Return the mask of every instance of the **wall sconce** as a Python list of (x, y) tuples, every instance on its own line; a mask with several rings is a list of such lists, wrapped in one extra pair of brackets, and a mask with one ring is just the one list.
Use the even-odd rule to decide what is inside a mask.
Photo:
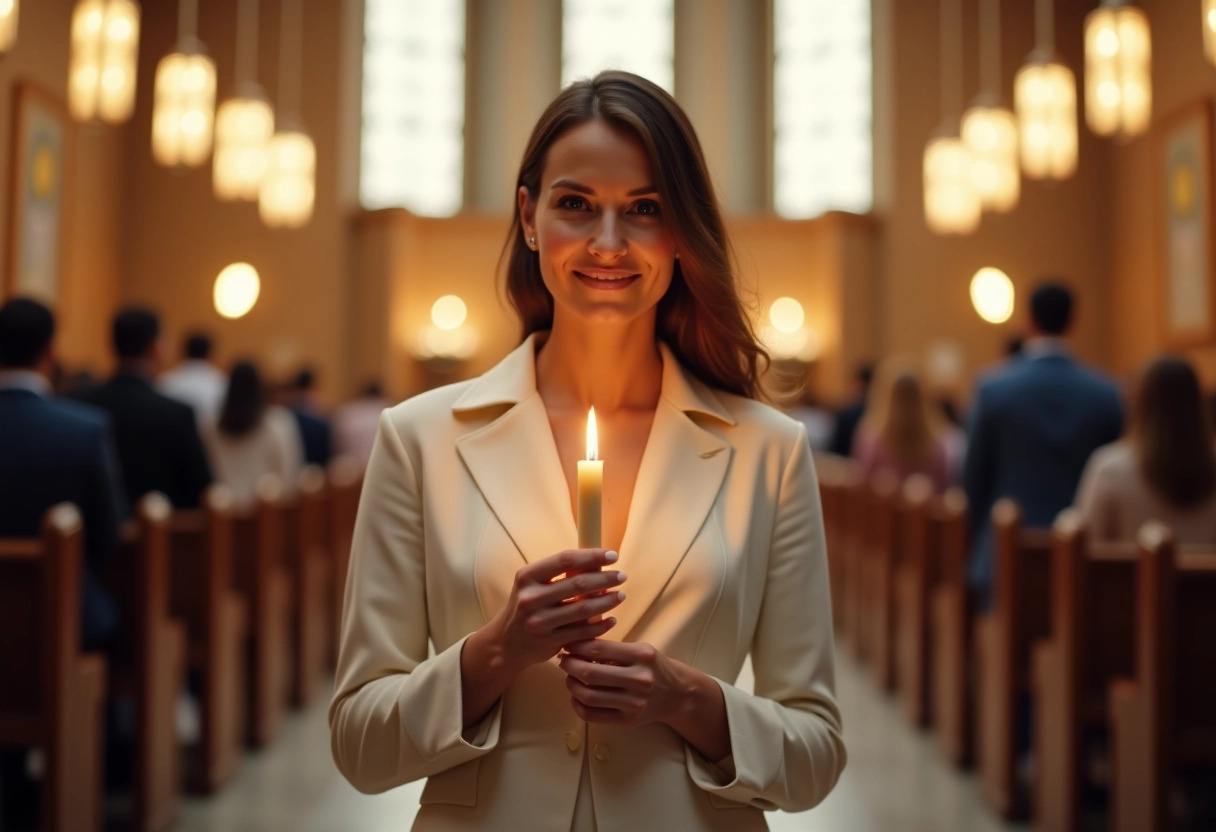
[(1000, 269), (986, 267), (978, 270), (972, 279), (970, 286), (970, 295), (975, 310), (984, 321), (994, 324), (1000, 324), (1009, 320), (1013, 313), (1015, 296), (1014, 286), (1008, 276)]
[(69, 108), (74, 119), (83, 123), (99, 120), (111, 124), (123, 123), (130, 118), (134, 107), (140, 25), (140, 7), (132, 0), (81, 0), (74, 9), (71, 27), (71, 54), (69, 72)]
[(217, 277), (214, 287), (213, 296), (215, 308), (220, 315), (229, 319), (236, 319), (242, 317), (250, 311), (255, 304), (260, 293), (260, 279), (257, 271), (250, 263), (238, 262), (225, 267)]
[(15, 41), (17, 30), (19, 7), (19, 0), (0, 0), (0, 57), (10, 51)]
[(451, 365), (467, 360), (475, 352), (478, 341), (476, 332), (466, 324), (467, 310), (465, 302), (457, 295), (445, 295), (434, 302), (431, 309), (431, 323), (418, 332), (411, 349), (413, 356), (420, 361), (428, 364)]
[(768, 313), (768, 322), (761, 327), (759, 334), (761, 341), (773, 358), (779, 361), (798, 361), (809, 363), (818, 356), (820, 349), (818, 336), (813, 330), (805, 325), (805, 315), (802, 305), (792, 297), (780, 297), (771, 304)]

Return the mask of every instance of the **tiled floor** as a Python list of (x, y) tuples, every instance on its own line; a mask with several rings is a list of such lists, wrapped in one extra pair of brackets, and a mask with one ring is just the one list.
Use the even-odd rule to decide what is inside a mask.
[[(849, 657), (842, 654), (838, 667), (838, 693), (844, 714), (850, 762), (837, 788), (819, 808), (800, 814), (771, 813), (768, 817), (771, 829), (777, 832), (1014, 832), (1027, 828), (999, 823), (980, 799), (973, 777), (960, 775), (943, 763), (929, 737), (910, 730), (892, 701), (880, 695)], [(422, 783), (408, 785), (384, 795), (370, 797), (359, 794), (338, 775), (331, 762), (325, 717), (326, 701), (321, 701), (291, 719), (281, 738), (267, 752), (248, 756), (234, 781), (219, 796), (206, 800), (187, 800), (178, 832), (402, 832), (410, 829)], [(740, 685), (750, 686), (750, 671), (746, 667)]]

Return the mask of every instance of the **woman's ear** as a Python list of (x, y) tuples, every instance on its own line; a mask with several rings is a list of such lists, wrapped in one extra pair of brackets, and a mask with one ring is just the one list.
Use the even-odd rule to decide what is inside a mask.
[(526, 186), (520, 185), (517, 194), (517, 204), (521, 227), (525, 239), (535, 238), (535, 212), (536, 208)]

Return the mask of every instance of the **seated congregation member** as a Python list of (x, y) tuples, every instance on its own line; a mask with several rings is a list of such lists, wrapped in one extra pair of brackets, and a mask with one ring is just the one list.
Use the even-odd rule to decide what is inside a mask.
[(1094, 540), (1133, 540), (1142, 524), (1153, 518), (1169, 525), (1180, 544), (1216, 544), (1216, 457), (1198, 379), (1190, 364), (1179, 358), (1168, 357), (1155, 360), (1141, 374), (1131, 405), (1129, 436), (1094, 452), (1084, 470), (1076, 501)]
[(186, 359), (172, 370), (163, 374), (159, 381), (159, 388), (165, 395), (189, 405), (194, 409), (197, 423), (202, 425), (215, 422), (226, 393), (228, 380), (226, 374), (209, 360), (212, 349), (211, 337), (202, 332), (193, 332), (185, 338), (183, 353)]
[(835, 413), (833, 429), (827, 448), (828, 452), (841, 457), (849, 457), (854, 447), (855, 433), (867, 407), (867, 402), (874, 374), (873, 364), (865, 363), (858, 367), (855, 374), (856, 390), (856, 398)]
[(330, 422), (322, 413), (314, 398), (315, 374), (311, 369), (304, 368), (296, 375), (286, 389), (285, 404), (295, 418), (303, 443), (305, 463), (326, 466), (332, 457), (332, 428)]
[(112, 324), (112, 341), (118, 364), (117, 372), (107, 383), (82, 395), (81, 400), (106, 410), (111, 416), (127, 494), (133, 505), (149, 491), (163, 492), (174, 508), (192, 508), (198, 506), (203, 492), (211, 482), (211, 472), (201, 441), (194, 413), (190, 406), (163, 395), (153, 385), (161, 364), (160, 329), (158, 317), (150, 310), (134, 307), (119, 311)]
[(216, 424), (205, 427), (204, 437), (217, 480), (231, 489), (236, 507), (247, 508), (255, 503), (257, 483), (265, 474), (275, 474), (280, 478), (287, 493), (292, 493), (295, 482), (304, 465), (302, 440), (294, 417), (286, 408), (269, 404), (259, 371), (252, 362), (237, 362), (232, 371), (224, 403)]
[(383, 397), (380, 385), (372, 381), (364, 389), (360, 397), (345, 404), (335, 414), (333, 427), (336, 451), (357, 461), (361, 469), (366, 469), (371, 453), (378, 427), (381, 412), (388, 406), (387, 400)]
[(16, 298), (0, 306), (0, 537), (37, 537), (45, 511), (59, 502), (71, 502), (79, 509), (83, 524), (84, 550), (82, 597), (82, 645), (86, 650), (105, 647), (117, 632), (119, 614), (115, 602), (96, 577), (98, 565), (114, 551), (127, 506), (107, 413), (79, 402), (51, 398), (48, 378), (52, 363), (53, 315), (48, 308), (33, 300)]
[(880, 365), (875, 377), (864, 416), (856, 431), (852, 454), (862, 475), (867, 479), (882, 471), (891, 472), (901, 483), (909, 476), (919, 473), (929, 477), (938, 491), (944, 491), (950, 484), (948, 453), (940, 418), (913, 363), (903, 358), (890, 358)]
[(1027, 526), (1048, 528), (1060, 511), (1072, 505), (1083, 468), (1094, 450), (1117, 439), (1122, 434), (1123, 416), (1119, 391), (1111, 381), (1074, 359), (1065, 338), (1073, 321), (1074, 297), (1068, 288), (1057, 283), (1045, 283), (1033, 292), (1030, 303), (1030, 332), (1019, 359), (998, 374), (980, 381), (974, 394), (962, 482), (969, 501), (973, 534), (968, 577), (982, 607), (987, 605), (992, 579), (993, 538), (989, 512), (997, 500), (1006, 496), (1019, 502)]

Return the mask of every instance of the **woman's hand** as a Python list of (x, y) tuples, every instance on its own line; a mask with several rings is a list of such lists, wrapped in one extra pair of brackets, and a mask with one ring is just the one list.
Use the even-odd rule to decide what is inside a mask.
[(576, 714), (586, 722), (634, 727), (655, 723), (667, 724), (708, 759), (717, 761), (729, 755), (731, 749), (724, 697), (719, 686), (712, 678), (690, 666), (668, 657), (649, 644), (592, 640), (568, 645), (559, 665), (567, 674), (566, 682)]
[(614, 590), (626, 580), (625, 572), (601, 569), (617, 560), (616, 553), (600, 549), (571, 549), (527, 565), (517, 571), (508, 601), (487, 625), (472, 634), (465, 643), (461, 656), (464, 724), (469, 725), (480, 720), (519, 673), (529, 666), (548, 660), (569, 643), (594, 639), (609, 631), (616, 619), (600, 617), (617, 607), (625, 594)]

